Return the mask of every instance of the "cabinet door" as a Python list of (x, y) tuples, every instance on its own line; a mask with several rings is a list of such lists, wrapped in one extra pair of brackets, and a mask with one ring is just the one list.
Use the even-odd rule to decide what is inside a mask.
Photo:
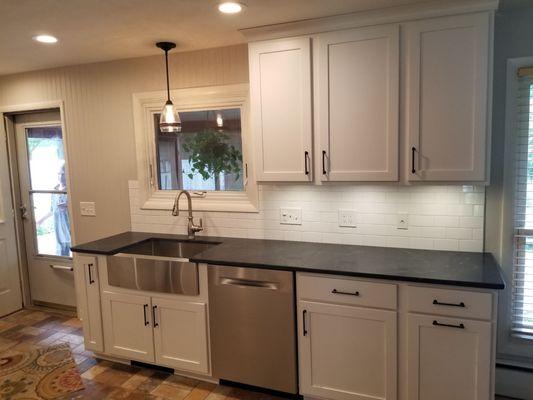
[(299, 301), (299, 312), (300, 386), (301, 394), (337, 400), (358, 400), (381, 399), (392, 400), (397, 398), (397, 312), (390, 311)]
[(318, 36), (318, 104), (321, 150), (318, 161), (322, 166), (322, 180), (337, 181), (398, 181), (399, 91), (399, 25), (388, 25), (322, 34)]
[(151, 318), (151, 305), (149, 297), (109, 292), (103, 292), (102, 297), (102, 305), (104, 328), (104, 336), (106, 353), (134, 360), (149, 362), (154, 362), (154, 355), (153, 336)]
[(310, 38), (291, 38), (270, 41), (251, 43), (249, 49), (252, 119), (252, 125), (256, 158), (257, 176), (258, 181), (311, 181), (312, 114), (311, 109), (311, 69)]
[(489, 399), (491, 370), (491, 323), (486, 322), (409, 314), (408, 319), (408, 364), (407, 368), (408, 396), (409, 400), (482, 400)]
[(86, 349), (98, 352), (104, 352), (104, 347), (102, 329), (102, 322), (98, 265), (96, 256), (85, 256), (74, 254), (74, 268), (78, 307), (78, 313), (83, 323), (84, 343)]
[(485, 181), (485, 171), (488, 107), (488, 70), (490, 27), (488, 13), (457, 16), (414, 22), (407, 25), (407, 105), (408, 163), (408, 175), (410, 180), (447, 181)]
[(199, 373), (209, 373), (207, 330), (207, 322), (206, 303), (175, 301), (157, 298), (152, 298), (152, 309), (154, 321), (154, 338), (156, 363), (178, 369), (191, 371)]

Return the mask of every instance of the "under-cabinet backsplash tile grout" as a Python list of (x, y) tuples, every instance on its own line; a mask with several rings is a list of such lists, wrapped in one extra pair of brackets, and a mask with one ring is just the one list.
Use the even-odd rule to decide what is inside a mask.
[[(204, 218), (205, 230), (202, 235), (287, 240), (411, 248), (465, 251), (483, 251), (484, 206), (485, 188), (480, 186), (388, 186), (366, 185), (312, 186), (290, 185), (259, 185), (259, 213), (195, 212), (195, 216)], [(138, 181), (129, 181), (132, 230), (163, 233), (185, 233), (186, 217), (172, 217), (167, 210), (141, 210), (138, 196), (139, 186)], [(302, 225), (281, 225), (279, 221), (280, 207), (297, 207), (302, 209)], [(355, 209), (357, 213), (357, 228), (338, 227), (338, 209)], [(396, 228), (398, 213), (407, 213), (409, 218), (408, 230), (400, 230)]]

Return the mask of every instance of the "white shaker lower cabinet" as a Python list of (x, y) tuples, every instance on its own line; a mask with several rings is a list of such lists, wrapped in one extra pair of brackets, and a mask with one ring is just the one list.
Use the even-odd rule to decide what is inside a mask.
[(83, 325), (84, 341), (85, 349), (103, 353), (104, 347), (102, 328), (99, 276), (98, 263), (98, 258), (95, 256), (89, 256), (74, 254), (74, 270), (78, 307), (78, 313)]
[(446, 318), (438, 316), (430, 316), (409, 314), (408, 319), (408, 400), (483, 400), (490, 399), (491, 353), (491, 347), (492, 327), (490, 322)]
[(350, 306), (300, 301), (299, 308), (301, 319), (299, 339), (300, 353), (300, 392), (305, 395), (342, 400), (396, 399), (396, 376), (397, 372), (396, 353), (396, 345), (397, 313), (393, 311), (370, 309)]
[(342, 400), (484, 400), (494, 399), (494, 379), (496, 346), (497, 292), (493, 290), (436, 285), (422, 285), (400, 282), (304, 273), (297, 273), (298, 326), (300, 393), (311, 398)]
[(179, 302), (153, 297), (152, 302), (152, 310), (154, 331), (155, 363), (178, 369), (192, 371), (199, 373), (208, 373), (208, 352), (207, 323), (207, 312), (205, 303)]
[(154, 353), (151, 312), (151, 304), (150, 297), (130, 294), (104, 292), (102, 295), (102, 305), (106, 353), (117, 356), (140, 361), (149, 362), (154, 362)]

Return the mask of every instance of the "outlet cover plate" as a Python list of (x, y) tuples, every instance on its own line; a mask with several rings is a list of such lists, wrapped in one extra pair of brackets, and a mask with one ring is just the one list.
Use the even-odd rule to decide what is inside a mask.
[(80, 212), (82, 216), (96, 216), (95, 202), (80, 202)]
[(406, 230), (408, 229), (409, 223), (408, 213), (403, 212), (399, 212), (397, 215), (397, 229)]
[(295, 225), (301, 225), (302, 223), (302, 213), (301, 208), (281, 208), (280, 211), (280, 224)]
[(355, 228), (356, 226), (357, 215), (355, 210), (349, 209), (339, 209), (338, 214), (339, 227), (350, 227)]

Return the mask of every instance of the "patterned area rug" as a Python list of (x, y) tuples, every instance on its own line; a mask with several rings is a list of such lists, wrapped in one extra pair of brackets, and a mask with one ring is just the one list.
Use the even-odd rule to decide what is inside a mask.
[(0, 354), (0, 400), (38, 400), (61, 399), (69, 394), (84, 389), (83, 383), (70, 350), (69, 345), (65, 343), (20, 354), (9, 355), (9, 353)]

